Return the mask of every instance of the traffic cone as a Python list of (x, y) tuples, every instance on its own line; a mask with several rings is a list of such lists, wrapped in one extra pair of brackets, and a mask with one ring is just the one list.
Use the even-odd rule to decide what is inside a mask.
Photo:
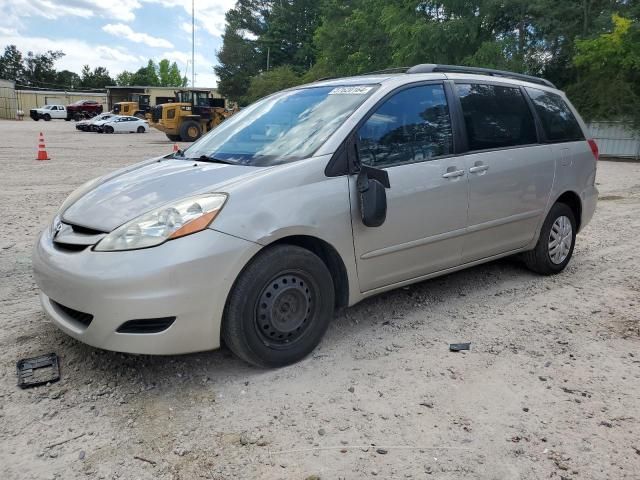
[(39, 137), (38, 152), (36, 160), (40, 161), (43, 160), (50, 160), (50, 159), (46, 151), (46, 149), (44, 141), (44, 137), (42, 132), (40, 132)]
[(179, 147), (178, 147), (177, 143), (174, 143), (173, 150), (174, 153), (179, 151)]

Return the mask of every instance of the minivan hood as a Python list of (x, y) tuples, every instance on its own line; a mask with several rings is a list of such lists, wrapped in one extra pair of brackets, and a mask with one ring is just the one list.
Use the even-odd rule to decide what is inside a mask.
[(107, 178), (85, 194), (64, 211), (62, 217), (64, 222), (97, 230), (108, 232), (140, 215), (169, 202), (193, 195), (219, 191), (225, 185), (268, 169), (266, 168), (201, 162), (184, 159), (163, 159), (151, 163), (147, 163)]

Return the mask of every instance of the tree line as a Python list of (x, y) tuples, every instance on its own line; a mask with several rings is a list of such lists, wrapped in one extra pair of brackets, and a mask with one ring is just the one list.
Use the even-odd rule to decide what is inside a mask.
[(564, 89), (586, 118), (604, 119), (628, 116), (640, 121), (640, 2), (629, 0), (262, 0), (238, 0), (233, 8), (227, 12), (222, 48), (217, 52), (219, 63), (215, 68), (219, 81), (218, 87), (221, 94), (244, 105), (277, 90), (325, 77), (342, 76), (423, 63), (437, 63), (489, 67), (545, 77)]
[(156, 86), (183, 87), (187, 85), (187, 79), (180, 71), (176, 62), (171, 63), (168, 59), (162, 59), (157, 63), (151, 60), (144, 66), (134, 72), (124, 71), (113, 78), (105, 67), (99, 66), (92, 70), (88, 65), (84, 66), (79, 74), (68, 70), (56, 70), (54, 63), (65, 55), (63, 51), (47, 51), (43, 53), (28, 52), (24, 54), (14, 45), (7, 45), (0, 59), (0, 79), (14, 80), (21, 86), (41, 88), (75, 90), (82, 89), (103, 89), (108, 85), (131, 86), (137, 85)]

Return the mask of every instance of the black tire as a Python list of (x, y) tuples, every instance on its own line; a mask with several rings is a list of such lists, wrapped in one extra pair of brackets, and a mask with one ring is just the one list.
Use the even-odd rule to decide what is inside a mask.
[(70, 121), (71, 120), (68, 116), (67, 118), (66, 116), (65, 121)]
[(104, 128), (104, 132), (109, 134), (114, 133), (114, 131), (113, 127), (109, 126), (105, 126)]
[(35, 118), (32, 117), (34, 121), (38, 121), (41, 119), (37, 117)]
[(50, 113), (49, 115), (48, 113), (43, 115), (43, 119), (46, 121), (50, 121), (51, 119)]
[(145, 133), (145, 128), (143, 126), (139, 126), (137, 129), (137, 133)]
[[(572, 256), (575, 244), (576, 234), (576, 222), (574, 214), (571, 208), (563, 203), (556, 203), (550, 210), (542, 226), (536, 247), (532, 250), (523, 254), (523, 259), (527, 267), (534, 272), (544, 275), (549, 275), (556, 274), (562, 271), (569, 262)], [(561, 217), (567, 217), (571, 225), (571, 244), (567, 255), (565, 259), (559, 263), (555, 263), (552, 259), (549, 250), (549, 245), (551, 237), (551, 232), (555, 222)]]
[(181, 141), (181, 139), (180, 135), (178, 135), (166, 134), (166, 137), (171, 141), (176, 142)]
[(180, 130), (180, 140), (187, 142), (192, 142), (198, 139), (202, 135), (202, 131), (200, 126), (198, 122), (191, 120), (187, 120), (181, 125)]
[(238, 277), (228, 298), (222, 325), (222, 340), (242, 360), (259, 367), (279, 367), (295, 363), (309, 354), (320, 342), (332, 318), (334, 309), (334, 288), (331, 274), (321, 259), (313, 253), (301, 247), (290, 245), (278, 245), (266, 249), (253, 259)]

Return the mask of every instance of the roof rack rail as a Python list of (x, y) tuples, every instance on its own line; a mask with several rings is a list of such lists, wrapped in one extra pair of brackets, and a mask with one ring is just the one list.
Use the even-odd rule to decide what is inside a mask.
[(410, 68), (410, 67), (394, 67), (390, 68), (379, 70), (361, 73), (356, 75), (358, 76), (371, 75), (377, 74), (394, 73), (407, 73), (407, 70), (411, 69)]
[(486, 68), (450, 65), (432, 64), (418, 64), (406, 70), (406, 74), (421, 73), (463, 73), (503, 77), (516, 79), (529, 82), (547, 86), (552, 88), (556, 88), (552, 82), (543, 78), (518, 73)]

